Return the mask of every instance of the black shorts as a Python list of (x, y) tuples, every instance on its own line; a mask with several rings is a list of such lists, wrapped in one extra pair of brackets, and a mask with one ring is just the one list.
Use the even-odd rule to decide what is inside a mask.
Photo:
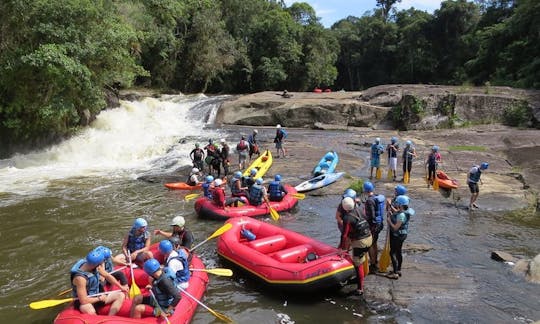
[(479, 193), (479, 188), (478, 183), (468, 182), (468, 185), (471, 193)]

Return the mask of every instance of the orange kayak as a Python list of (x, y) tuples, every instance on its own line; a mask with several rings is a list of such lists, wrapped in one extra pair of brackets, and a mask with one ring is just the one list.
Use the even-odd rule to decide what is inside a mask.
[(165, 183), (165, 187), (166, 187), (173, 190), (200, 190), (202, 187), (202, 183), (200, 183), (194, 186), (192, 186), (184, 182), (178, 182), (174, 183)]
[(449, 178), (447, 174), (440, 170), (437, 170), (436, 173), (438, 183), (440, 188), (449, 189), (456, 189), (458, 188), (458, 184), (457, 180)]

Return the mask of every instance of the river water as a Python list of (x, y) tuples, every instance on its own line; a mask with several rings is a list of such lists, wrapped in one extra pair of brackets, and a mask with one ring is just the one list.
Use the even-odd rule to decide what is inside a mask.
[[(0, 238), (3, 244), (3, 252), (0, 256), (0, 310), (3, 323), (51, 323), (62, 306), (40, 310), (29, 310), (28, 304), (36, 300), (61, 298), (56, 295), (69, 287), (69, 269), (75, 261), (97, 245), (108, 245), (117, 254), (123, 237), (136, 217), (144, 216), (148, 219), (150, 229), (166, 228), (173, 215), (184, 215), (198, 243), (209, 236), (222, 223), (197, 219), (192, 202), (182, 201), (186, 192), (165, 190), (162, 181), (147, 180), (170, 177), (177, 169), (190, 163), (188, 155), (196, 142), (205, 145), (208, 138), (216, 139), (227, 135), (227, 130), (215, 129), (212, 125), (219, 103), (225, 97), (179, 96), (146, 99), (136, 102), (123, 102), (120, 108), (102, 112), (91, 126), (69, 140), (45, 150), (0, 160)], [(301, 300), (260, 291), (255, 283), (241, 275), (232, 278), (212, 277), (204, 300), (205, 304), (241, 323), (357, 323), (380, 322), (386, 323), (425, 322), (512, 322), (525, 323), (540, 319), (540, 286), (526, 283), (522, 278), (511, 274), (508, 266), (488, 260), (490, 250), (504, 250), (523, 257), (535, 256), (540, 246), (540, 225), (537, 221), (524, 223), (498, 212), (477, 213), (473, 218), (443, 201), (429, 202), (415, 199), (415, 209), (419, 215), (426, 214), (435, 207), (443, 212), (427, 217), (418, 217), (413, 224), (415, 232), (408, 241), (440, 247), (424, 254), (415, 254), (415, 261), (441, 265), (466, 273), (472, 283), (474, 293), (453, 302), (417, 301), (407, 309), (391, 306), (389, 301), (369, 301), (363, 305), (342, 295), (314, 296)], [(280, 225), (292, 229), (333, 245), (337, 243), (334, 215), (337, 196), (309, 196), (291, 213), (281, 213)], [(207, 267), (223, 266), (217, 256), (214, 244), (210, 241), (198, 250)], [(209, 312), (199, 308), (194, 318), (193, 323), (217, 322)], [(298, 131), (297, 136), (307, 135), (306, 139), (318, 138), (307, 131)], [(351, 154), (365, 157), (365, 152), (349, 149)], [(338, 133), (327, 132), (328, 136), (342, 136)]]

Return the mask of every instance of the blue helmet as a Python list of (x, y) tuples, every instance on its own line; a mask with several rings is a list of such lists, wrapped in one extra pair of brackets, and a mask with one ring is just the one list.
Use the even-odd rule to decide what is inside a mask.
[(367, 181), (365, 183), (364, 181), (363, 188), (364, 192), (372, 192), (374, 190), (374, 186), (371, 182)]
[(410, 201), (410, 199), (405, 195), (401, 195), (396, 198), (396, 205), (401, 206), (408, 206)]
[(407, 188), (405, 186), (401, 185), (397, 185), (395, 188), (395, 192), (397, 196), (401, 195), (405, 195), (407, 192)]
[(394, 144), (396, 143), (398, 139), (396, 138), (398, 137), (392, 137), (391, 139), (391, 143)]
[(276, 176), (275, 174), (274, 180), (277, 181), (281, 181), (282, 177), (281, 179), (281, 175), (277, 174)]
[(258, 170), (256, 168), (252, 168), (250, 171), (250, 175), (254, 176), (255, 175), (257, 174)]
[(159, 244), (159, 251), (163, 254), (167, 254), (171, 252), (173, 250), (173, 246), (170, 240), (162, 240)]
[(380, 144), (380, 140), (381, 142), (380, 138), (376, 138), (375, 140), (375, 144)]
[(488, 169), (489, 165), (487, 162), (483, 162), (482, 164), (481, 162), (480, 168), (481, 170), (485, 170)]
[(160, 269), (160, 265), (158, 261), (155, 259), (148, 259), (144, 264), (143, 268), (147, 275), (152, 276), (154, 273)]
[(86, 258), (86, 262), (91, 265), (96, 266), (102, 263), (105, 259), (102, 250), (95, 249), (93, 250), (87, 254)]
[(434, 152), (438, 152), (439, 151), (439, 147), (436, 145), (435, 144), (432, 148), (432, 149)]
[(407, 147), (408, 146), (412, 145), (412, 141), (408, 140), (406, 142)]
[(132, 227), (136, 229), (143, 228), (141, 227), (146, 227), (148, 224), (146, 220), (142, 218), (137, 218), (134, 222)]
[(332, 153), (328, 152), (327, 154), (326, 152), (325, 158), (324, 156), (325, 160), (330, 160), (331, 162), (334, 158), (334, 155)]
[(241, 179), (242, 177), (242, 173), (241, 171), (237, 171), (234, 173), (234, 177), (238, 179)]
[(260, 185), (263, 184), (263, 179), (261, 178), (257, 178), (256, 180), (256, 184)]
[(108, 259), (112, 256), (112, 252), (110, 248), (102, 246), (99, 246), (94, 249), (96, 251), (101, 251), (104, 257), (104, 259)]
[(214, 177), (210, 175), (208, 175), (205, 180), (206, 180), (207, 183), (212, 183), (210, 182), (214, 181)]
[(350, 188), (348, 188), (348, 190), (347, 188), (342, 196), (344, 198), (348, 197), (354, 199), (355, 199), (357, 195), (356, 191)]

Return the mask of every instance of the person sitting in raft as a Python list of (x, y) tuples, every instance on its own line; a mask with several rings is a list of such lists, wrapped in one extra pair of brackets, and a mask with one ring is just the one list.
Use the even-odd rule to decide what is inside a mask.
[(204, 197), (208, 198), (208, 199), (212, 200), (212, 193), (214, 177), (210, 175), (208, 175), (205, 179), (205, 183), (202, 184), (202, 188)]
[(251, 187), (255, 182), (255, 177), (258, 171), (256, 168), (252, 168), (250, 171), (250, 175), (246, 177), (242, 177), (242, 183), (244, 187), (247, 187), (247, 192), (249, 192), (249, 190)]
[(200, 183), (199, 182), (198, 176), (200, 175), (200, 171), (199, 169), (195, 167), (194, 169), (193, 167), (187, 181), (187, 184), (191, 186), (195, 186)]
[[(134, 297), (131, 310), (131, 318), (137, 318), (152, 316), (158, 317), (163, 315), (168, 316), (172, 315), (181, 298), (179, 290), (174, 283), (173, 279), (161, 269), (160, 263), (155, 259), (149, 259), (144, 264), (143, 268), (146, 274), (150, 276), (149, 283), (146, 287), (155, 297), (155, 298), (151, 295), (148, 296), (138, 295)], [(160, 309), (163, 310), (164, 314), (160, 314)]]
[(153, 258), (152, 254), (149, 250), (151, 242), (151, 235), (147, 228), (148, 222), (143, 218), (137, 218), (134, 222), (130, 230), (123, 240), (122, 244), (122, 248), (123, 254), (117, 255), (113, 260), (115, 264), (121, 264), (126, 265), (129, 260), (128, 255), (131, 254), (131, 260), (134, 262), (140, 254), (146, 255), (150, 258)]
[[(113, 276), (122, 286), (126, 286), (128, 289), (128, 283), (127, 278), (124, 272), (120, 271), (114, 271), (114, 264), (112, 258), (112, 252), (110, 248), (103, 246), (99, 246), (94, 249), (98, 251), (104, 255), (104, 267), (105, 271)], [(105, 291), (105, 286), (111, 286), (105, 279), (104, 277), (100, 277), (100, 292)], [(112, 289), (106, 289), (109, 290), (114, 290)]]
[[(94, 315), (98, 314), (103, 315), (100, 311), (105, 305), (111, 304), (108, 314), (110, 316), (117, 314), (120, 309), (129, 290), (127, 286), (120, 283), (110, 274), (106, 271), (103, 265), (105, 258), (101, 250), (93, 249), (85, 258), (78, 261), (71, 268), (70, 273), (73, 297), (77, 298), (74, 302), (74, 307), (82, 313)], [(109, 294), (94, 296), (100, 292), (100, 276), (103, 276), (107, 282), (118, 287), (122, 291), (113, 292)]]
[(185, 228), (185, 218), (181, 216), (175, 216), (170, 224), (172, 228), (172, 232), (168, 232), (157, 229), (154, 231), (154, 235), (161, 235), (167, 238), (175, 237), (179, 238), (183, 247), (190, 249), (193, 243), (194, 239), (193, 235), (191, 231)]
[(283, 197), (288, 193), (284, 186), (281, 183), (281, 175), (278, 174), (274, 176), (274, 181), (271, 182), (268, 187), (268, 199), (271, 201), (282, 201)]
[(236, 207), (238, 206), (238, 202), (245, 202), (242, 198), (238, 197), (231, 197), (227, 199), (225, 197), (225, 190), (223, 187), (223, 182), (221, 179), (217, 179), (213, 181), (215, 185), (212, 193), (213, 201), (213, 202), (217, 207), (226, 209), (228, 207), (232, 206)]
[(163, 260), (164, 270), (173, 280), (176, 286), (185, 289), (187, 289), (189, 285), (190, 274), (189, 267), (188, 255), (184, 249), (175, 250), (174, 246), (170, 240), (162, 240), (159, 244), (158, 249), (163, 256)]
[(247, 186), (242, 187), (242, 174), (239, 170), (234, 173), (233, 179), (232, 177), (231, 182), (230, 189), (231, 187), (231, 193), (233, 197), (247, 197), (246, 189), (247, 190), (249, 190)]
[(249, 193), (249, 203), (254, 206), (258, 206), (262, 204), (264, 199), (265, 201), (267, 198), (266, 188), (263, 185), (263, 178), (260, 178), (256, 179), (255, 184), (250, 188)]

